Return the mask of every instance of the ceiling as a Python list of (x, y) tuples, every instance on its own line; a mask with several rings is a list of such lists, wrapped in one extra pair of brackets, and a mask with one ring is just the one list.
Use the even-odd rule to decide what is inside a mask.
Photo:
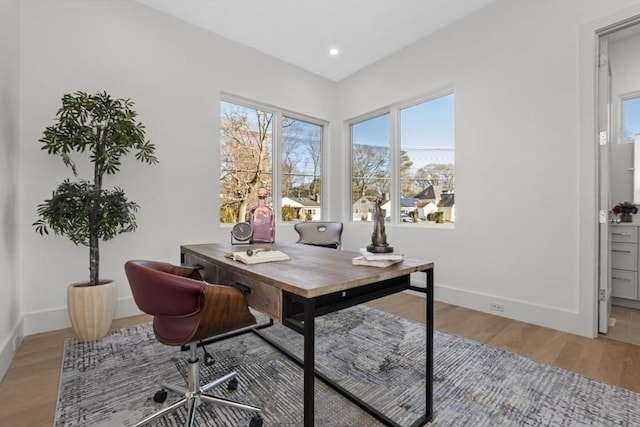
[[(490, 4), (496, 0), (136, 0), (139, 2), (304, 69), (334, 81), (338, 81), (446, 26)], [(330, 56), (328, 52), (331, 47), (339, 49), (338, 56)]]

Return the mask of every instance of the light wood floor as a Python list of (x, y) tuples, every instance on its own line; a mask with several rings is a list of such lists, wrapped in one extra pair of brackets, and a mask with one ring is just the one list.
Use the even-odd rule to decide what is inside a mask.
[[(635, 391), (640, 393), (640, 346), (604, 338), (589, 339), (496, 316), (436, 302), (434, 313), (435, 327), (496, 347)], [(51, 426), (54, 420), (64, 339), (74, 335), (70, 329), (32, 335), (25, 338), (0, 385), (0, 426), (27, 427)], [(368, 304), (374, 307), (419, 322), (425, 322), (424, 297), (401, 293)], [(149, 316), (142, 315), (113, 321), (113, 329), (151, 320)]]
[(609, 327), (608, 330), (607, 337), (633, 344), (640, 345), (640, 310), (636, 309), (613, 305), (612, 307), (611, 318), (615, 319), (615, 324)]

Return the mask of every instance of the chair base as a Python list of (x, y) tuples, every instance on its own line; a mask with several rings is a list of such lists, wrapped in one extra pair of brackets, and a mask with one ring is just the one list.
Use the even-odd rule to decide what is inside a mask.
[[(190, 356), (188, 362), (188, 369), (187, 388), (164, 383), (160, 385), (164, 388), (183, 395), (184, 397), (172, 404), (136, 423), (133, 427), (137, 427), (145, 425), (156, 419), (175, 411), (179, 410), (183, 406), (187, 408), (187, 415), (185, 426), (191, 427), (195, 425), (196, 410), (199, 405), (204, 403), (209, 404), (215, 404), (233, 407), (257, 413), (252, 418), (249, 425), (251, 427), (261, 427), (263, 423), (262, 418), (259, 413), (261, 409), (254, 406), (211, 395), (206, 392), (217, 386), (233, 379), (238, 373), (232, 372), (203, 386), (199, 386), (199, 361), (195, 353), (197, 345), (194, 343), (190, 345)], [(165, 396), (161, 396), (158, 400), (154, 397), (156, 401), (163, 401)]]

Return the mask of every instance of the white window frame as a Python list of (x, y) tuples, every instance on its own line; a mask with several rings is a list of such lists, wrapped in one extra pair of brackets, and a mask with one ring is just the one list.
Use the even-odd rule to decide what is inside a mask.
[[(219, 109), (221, 102), (226, 102), (272, 113), (274, 118), (272, 141), (272, 157), (271, 161), (272, 173), (272, 208), (276, 214), (276, 224), (289, 224), (291, 223), (282, 221), (282, 150), (282, 120), (283, 116), (321, 126), (321, 172), (322, 192), (320, 199), (321, 218), (324, 220), (327, 214), (326, 204), (327, 186), (327, 174), (326, 170), (327, 160), (326, 158), (329, 129), (329, 122), (318, 118), (295, 112), (254, 100), (223, 92), (220, 97), (218, 104)], [(217, 211), (219, 225), (233, 225), (220, 222), (219, 209)], [(218, 130), (221, 126), (220, 119), (221, 113), (218, 109)], [(218, 147), (218, 155), (219, 157), (220, 147)], [(223, 160), (219, 158), (220, 165)]]
[[(388, 113), (390, 117), (390, 172), (390, 196), (391, 206), (399, 207), (390, 213), (390, 223), (395, 225), (425, 227), (453, 228), (454, 224), (406, 223), (402, 222), (400, 211), (401, 188), (399, 162), (401, 148), (400, 137), (400, 111), (448, 95), (455, 95), (453, 85), (449, 84), (416, 98), (392, 104), (362, 115), (353, 118), (346, 121), (349, 149), (349, 183), (353, 180), (353, 135), (352, 130), (354, 125)], [(352, 189), (348, 193), (348, 217), (350, 222), (360, 222), (353, 219), (353, 200)], [(454, 101), (454, 127), (455, 123), (455, 99)]]

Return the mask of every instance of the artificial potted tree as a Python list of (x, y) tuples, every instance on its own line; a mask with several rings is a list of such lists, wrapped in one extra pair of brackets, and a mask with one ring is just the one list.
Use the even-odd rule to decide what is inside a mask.
[(127, 199), (123, 190), (117, 187), (112, 190), (103, 189), (103, 176), (117, 173), (121, 165), (121, 157), (133, 151), (137, 160), (151, 164), (157, 163), (154, 145), (145, 139), (145, 127), (136, 120), (137, 113), (132, 108), (134, 103), (127, 99), (113, 99), (105, 92), (92, 95), (82, 92), (63, 95), (62, 106), (57, 112), (55, 124), (46, 128), (43, 137), (39, 141), (43, 143), (42, 149), (53, 155), (61, 156), (64, 164), (72, 169), (74, 177), (78, 178), (78, 171), (71, 153), (87, 153), (93, 166), (93, 179), (72, 181), (66, 178), (55, 190), (51, 198), (38, 205), (37, 210), (39, 218), (33, 225), (40, 235), (49, 234), (50, 229), (54, 234), (67, 236), (74, 244), (89, 246), (89, 281), (68, 285), (67, 298), (69, 316), (75, 332), (82, 341), (94, 341), (104, 337), (109, 330), (115, 310), (116, 287), (114, 280), (101, 280), (99, 274), (100, 258), (99, 241), (111, 239), (119, 234), (135, 230), (137, 226), (135, 216), (139, 205)]

